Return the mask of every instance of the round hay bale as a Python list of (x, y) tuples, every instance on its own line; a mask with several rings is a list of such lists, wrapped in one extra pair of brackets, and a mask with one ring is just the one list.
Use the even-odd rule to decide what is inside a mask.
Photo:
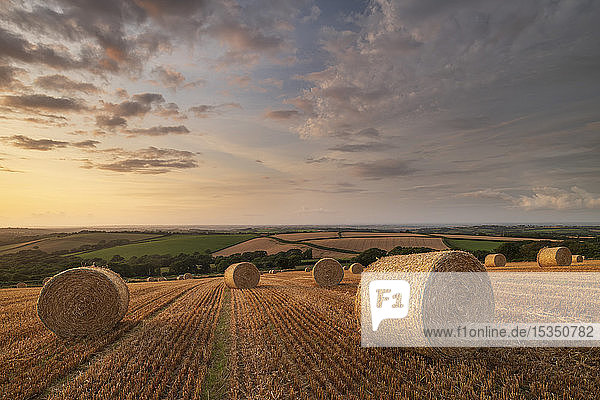
[(349, 266), (349, 271), (353, 274), (360, 274), (364, 271), (364, 267), (362, 264), (358, 263), (354, 263)]
[(103, 333), (114, 327), (123, 317), (128, 309), (130, 296), (128, 287), (119, 275), (109, 269), (90, 267), (80, 267), (67, 270), (56, 275), (42, 288), (37, 301), (37, 311), (39, 317), (46, 327), (62, 338), (79, 337)]
[(275, 274), (275, 270), (269, 270), (269, 272), (267, 273), (271, 274)]
[(158, 281), (167, 281), (167, 278), (163, 276), (160, 276), (158, 279)]
[(500, 253), (495, 253), (497, 254), (488, 254), (485, 258), (484, 265), (487, 267), (504, 267), (506, 264), (506, 258), (504, 255)]
[(322, 286), (327, 287), (337, 285), (342, 281), (344, 275), (344, 271), (340, 263), (336, 260), (332, 258), (323, 258), (318, 261), (314, 266), (312, 270), (312, 275), (315, 282), (318, 286)]
[(151, 277), (146, 278), (146, 281), (149, 282), (154, 282), (158, 279), (156, 278), (151, 276)]
[(18, 288), (26, 288), (27, 286), (28, 285), (24, 282), (20, 282), (15, 286)]
[(313, 269), (311, 267), (307, 267), (303, 270), (306, 272), (309, 272)]
[[(433, 272), (486, 272), (485, 268), (480, 261), (471, 254), (463, 251), (441, 251), (434, 252), (383, 257), (366, 267), (366, 272), (391, 272), (424, 273), (417, 276), (424, 280), (416, 286), (425, 288), (419, 293), (411, 294), (411, 301), (419, 312), (409, 314), (404, 320), (414, 328), (413, 332), (420, 332), (431, 323), (442, 321), (449, 321), (450, 316), (458, 321), (477, 322), (475, 321), (489, 322), (493, 321), (494, 312), (493, 291), (489, 278), (480, 279), (480, 274), (467, 281), (449, 282), (437, 279)], [(446, 357), (467, 356), (473, 353), (477, 348), (453, 347), (435, 347), (435, 342), (429, 341), (431, 347), (415, 348), (416, 351), (430, 357)], [(359, 327), (361, 326), (361, 283), (359, 282), (355, 303), (354, 311)], [(369, 300), (365, 305), (366, 313), (362, 322), (371, 325)], [(468, 320), (475, 315), (475, 320)], [(430, 340), (423, 337), (424, 342)]]
[(191, 273), (186, 273), (183, 275), (183, 279), (185, 280), (189, 279), (193, 279), (193, 277)]
[(53, 277), (47, 277), (43, 279), (42, 284), (44, 285)]
[(177, 280), (183, 280), (183, 275), (179, 275), (177, 278)]
[(537, 262), (540, 267), (563, 266), (569, 266), (572, 261), (572, 255), (570, 250), (566, 247), (544, 247), (538, 252), (537, 257)]
[(348, 265), (346, 265), (344, 266), (343, 267), (344, 270), (349, 270), (350, 268), (350, 266)]
[(256, 287), (260, 280), (260, 273), (257, 267), (253, 263), (247, 262), (241, 262), (230, 265), (225, 271), (224, 276), (224, 281), (227, 286), (231, 288), (246, 289)]
[(584, 257), (581, 255), (572, 255), (572, 263), (579, 263), (584, 261)]

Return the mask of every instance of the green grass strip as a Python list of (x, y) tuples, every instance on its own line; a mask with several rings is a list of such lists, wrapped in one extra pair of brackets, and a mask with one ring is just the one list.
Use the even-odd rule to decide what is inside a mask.
[(230, 328), (231, 314), (231, 289), (225, 288), (222, 301), (221, 308), (216, 327), (214, 339), (214, 344), (211, 355), (210, 363), (203, 382), (201, 395), (202, 399), (212, 400), (229, 399), (229, 368), (228, 364), (231, 346)]

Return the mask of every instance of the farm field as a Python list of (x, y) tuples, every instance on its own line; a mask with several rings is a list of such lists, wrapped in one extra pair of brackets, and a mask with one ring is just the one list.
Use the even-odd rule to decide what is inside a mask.
[(445, 238), (456, 239), (486, 240), (495, 241), (502, 241), (504, 242), (513, 241), (560, 241), (556, 239), (546, 239), (530, 238), (516, 237), (494, 236), (471, 235), (453, 234), (435, 234), (435, 236), (440, 236)]
[(95, 251), (77, 254), (90, 258), (97, 257), (109, 260), (115, 255), (119, 255), (126, 258), (134, 256), (138, 256), (158, 254), (167, 254), (176, 255), (182, 253), (191, 254), (195, 252), (203, 253), (207, 250), (215, 251), (256, 237), (252, 234), (215, 234), (213, 235), (173, 235), (166, 237), (141, 243), (123, 245)]
[(562, 271), (596, 272), (600, 271), (600, 260), (584, 260), (583, 262), (577, 263), (572, 263), (570, 266), (564, 267), (557, 266), (553, 267), (546, 267), (542, 268), (538, 266), (537, 262), (534, 261), (530, 262), (509, 262), (503, 267), (487, 267), (488, 270), (499, 271), (553, 271), (555, 272)]
[(413, 236), (402, 236), (400, 237), (383, 237), (349, 238), (329, 239), (311, 240), (305, 242), (329, 247), (360, 252), (370, 248), (377, 248), (385, 250), (390, 250), (397, 246), (408, 247), (427, 247), (439, 250), (449, 249), (444, 243), (441, 238), (434, 238), (422, 236), (417, 237)]
[(325, 257), (342, 258), (348, 258), (354, 256), (352, 254), (330, 250), (314, 248), (302, 243), (286, 243), (278, 241), (272, 238), (265, 237), (263, 238), (256, 238), (224, 249), (211, 254), (214, 256), (226, 256), (239, 253), (258, 251), (265, 251), (269, 254), (274, 254), (287, 251), (291, 249), (302, 249), (300, 250), (312, 249), (313, 257), (318, 258)]
[(156, 238), (160, 236), (155, 234), (132, 233), (104, 232), (94, 232), (92, 233), (77, 233), (62, 237), (53, 237), (22, 243), (4, 246), (0, 248), (0, 252), (8, 253), (12, 253), (24, 250), (40, 250), (48, 253), (52, 253), (58, 251), (65, 251), (76, 249), (84, 245), (95, 245), (104, 240), (107, 242), (115, 240), (120, 240), (141, 241)]
[(600, 352), (596, 349), (483, 349), (466, 358), (429, 358), (409, 349), (361, 348), (357, 322), (353, 314), (354, 300), (359, 276), (346, 272), (342, 284), (332, 289), (315, 287), (308, 272), (290, 272), (262, 275), (260, 286), (254, 289), (232, 290), (224, 287), (220, 278), (129, 284), (132, 296), (128, 314), (114, 331), (93, 339), (65, 342), (58, 340), (42, 326), (35, 313), (35, 301), (40, 288), (0, 290), (0, 306), (5, 310), (0, 319), (0, 399), (90, 399), (113, 398), (151, 399), (427, 399), (451, 398), (458, 399), (595, 398), (600, 380), (597, 369), (600, 364)]
[(454, 239), (446, 238), (444, 240), (450, 247), (468, 251), (484, 250), (492, 252), (496, 250), (496, 249), (505, 242), (500, 241), (484, 240)]

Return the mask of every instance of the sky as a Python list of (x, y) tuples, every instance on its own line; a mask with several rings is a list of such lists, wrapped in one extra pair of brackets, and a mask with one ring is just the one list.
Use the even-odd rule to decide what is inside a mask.
[(580, 223), (600, 223), (600, 1), (405, 0), (401, 1), (224, 0), (83, 0), (3, 1), (0, 9), (0, 226), (49, 226), (249, 224)]

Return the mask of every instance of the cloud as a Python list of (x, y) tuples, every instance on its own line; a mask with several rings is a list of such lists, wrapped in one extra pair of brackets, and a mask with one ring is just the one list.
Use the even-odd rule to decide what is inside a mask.
[(3, 105), (20, 109), (33, 110), (60, 111), (68, 112), (75, 111), (87, 110), (88, 108), (84, 101), (78, 99), (62, 97), (59, 98), (40, 94), (24, 94), (22, 95), (14, 95), (4, 96), (2, 102)]
[(295, 110), (272, 110), (264, 112), (264, 116), (265, 118), (275, 120), (286, 120), (293, 119), (299, 116), (300, 115), (299, 111)]
[(346, 164), (347, 166), (351, 166), (355, 175), (366, 178), (373, 179), (393, 178), (397, 177), (406, 176), (411, 174), (416, 171), (408, 166), (407, 162), (401, 160), (391, 159), (384, 159), (371, 162), (363, 162), (351, 164)]
[(513, 207), (521, 208), (525, 210), (571, 210), (594, 209), (600, 209), (600, 197), (576, 186), (574, 186), (567, 190), (551, 187), (535, 187), (532, 189), (533, 195), (512, 195), (496, 189), (486, 189), (473, 192), (462, 193), (458, 197), (468, 197), (484, 199), (498, 199), (503, 201)]
[(359, 152), (376, 151), (385, 150), (396, 146), (391, 144), (387, 144), (376, 142), (368, 142), (370, 143), (356, 144), (344, 144), (335, 146), (329, 148), (329, 150), (343, 152)]
[(310, 14), (305, 16), (300, 20), (305, 23), (309, 22), (313, 22), (317, 20), (321, 14), (321, 10), (317, 5), (313, 5), (310, 10)]
[(95, 94), (100, 92), (100, 89), (91, 83), (79, 82), (74, 81), (63, 75), (54, 74), (56, 75), (52, 75), (42, 76), (35, 79), (34, 83), (41, 88), (65, 92), (81, 92), (87, 94)]
[(138, 136), (142, 135), (149, 136), (162, 136), (172, 134), (187, 134), (191, 132), (183, 125), (177, 126), (156, 126), (149, 128), (129, 129), (125, 131), (127, 135), (132, 136)]
[(70, 142), (52, 140), (50, 139), (33, 139), (23, 135), (15, 135), (8, 137), (2, 137), (2, 140), (7, 143), (19, 148), (31, 150), (48, 151), (53, 150), (59, 148), (64, 148), (68, 146)]
[(152, 74), (167, 88), (175, 89), (180, 87), (185, 83), (185, 77), (181, 73), (175, 70), (168, 66), (158, 66), (152, 70)]
[(193, 106), (187, 110), (191, 112), (197, 117), (202, 118), (206, 118), (212, 115), (219, 114), (228, 108), (237, 108), (241, 109), (242, 108), (240, 104), (231, 102), (233, 103), (226, 103), (215, 105), (201, 105)]
[(96, 125), (103, 128), (113, 129), (117, 127), (122, 127), (127, 125), (127, 120), (124, 118), (119, 116), (98, 115), (96, 118)]
[(180, 170), (190, 169), (198, 167), (198, 162), (196, 159), (196, 154), (192, 152), (172, 149), (164, 149), (153, 147), (132, 151), (121, 149), (107, 149), (97, 154), (104, 155), (109, 154), (115, 158), (109, 161), (95, 161), (87, 160), (83, 167), (86, 168), (93, 168), (115, 172), (124, 173), (155, 174), (162, 174)]
[(101, 142), (94, 140), (84, 140), (86, 141), (77, 142), (73, 142), (70, 144), (74, 147), (79, 148), (84, 148), (82, 149), (89, 148), (96, 148), (96, 145), (101, 143)]
[(153, 106), (166, 102), (164, 98), (161, 94), (153, 93), (140, 93), (132, 96), (131, 100), (127, 100), (117, 104), (113, 103), (104, 103), (104, 110), (118, 117), (142, 116), (152, 111)]
[(9, 65), (0, 65), (0, 89), (6, 90), (19, 89), (24, 87), (20, 80), (17, 79), (17, 76), (24, 74), (25, 70), (21, 68), (14, 67)]

